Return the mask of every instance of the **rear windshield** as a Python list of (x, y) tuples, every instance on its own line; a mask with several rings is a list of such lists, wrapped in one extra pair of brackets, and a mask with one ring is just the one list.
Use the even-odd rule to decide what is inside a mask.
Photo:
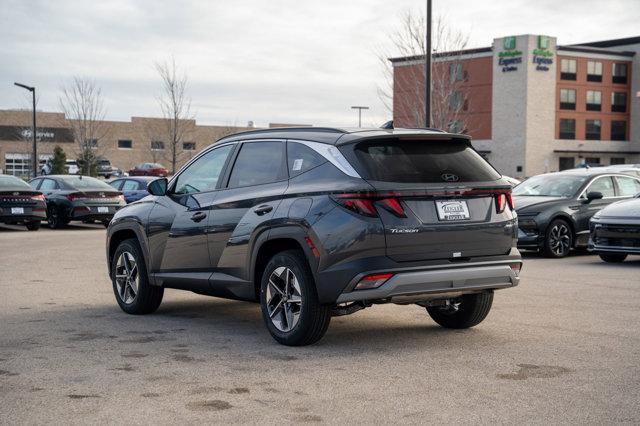
[(415, 183), (458, 182), (469, 182), (492, 181), (499, 179), (500, 175), (475, 151), (463, 140), (406, 140), (391, 139), (363, 142), (356, 145), (354, 152), (359, 164), (355, 167), (365, 179), (387, 182)]
[(82, 190), (93, 190), (91, 189), (100, 190), (114, 190), (111, 186), (104, 182), (94, 178), (86, 176), (64, 176), (58, 178), (69, 186), (75, 189)]
[(27, 183), (17, 178), (10, 176), (0, 176), (0, 189), (11, 190), (30, 190), (31, 188)]

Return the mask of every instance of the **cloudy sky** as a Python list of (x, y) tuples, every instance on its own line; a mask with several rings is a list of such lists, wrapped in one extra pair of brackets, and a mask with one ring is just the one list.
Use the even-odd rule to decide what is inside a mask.
[[(385, 82), (376, 54), (386, 50), (387, 34), (399, 25), (399, 16), (406, 10), (423, 11), (425, 1), (399, 0), (328, 0), (322, 1), (290, 0), (178, 1), (142, 0), (77, 1), (71, 0), (0, 0), (0, 109), (28, 107), (26, 92), (13, 86), (15, 80), (38, 87), (40, 110), (57, 111), (60, 88), (74, 76), (90, 77), (102, 88), (109, 120), (127, 120), (132, 116), (156, 116), (160, 114), (156, 99), (161, 84), (152, 64), (172, 56), (188, 75), (192, 108), (199, 124), (243, 125), (251, 119), (259, 126), (272, 122), (301, 123), (319, 125), (355, 125), (357, 115), (348, 108), (352, 105), (367, 105), (371, 108), (363, 117), (364, 124), (377, 126), (391, 117), (378, 97), (376, 88)], [(526, 33), (553, 35), (563, 44), (640, 35), (640, 0), (493, 0), (434, 0), (434, 15), (443, 15), (454, 28), (470, 33), (470, 47), (490, 46), (492, 38)]]

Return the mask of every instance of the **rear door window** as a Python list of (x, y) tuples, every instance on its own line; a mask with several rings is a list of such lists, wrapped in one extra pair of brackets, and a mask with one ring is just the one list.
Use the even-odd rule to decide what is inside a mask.
[(121, 189), (123, 182), (123, 180), (117, 180), (109, 183), (109, 185), (113, 187), (114, 189), (119, 190)]
[(353, 150), (357, 161), (356, 168), (365, 179), (385, 182), (416, 183), (468, 182), (493, 181), (499, 179), (500, 175), (474, 150), (464, 140), (419, 140), (385, 139), (358, 143)]
[(608, 198), (615, 197), (614, 185), (611, 176), (601, 177), (597, 178), (591, 183), (589, 187), (585, 192), (586, 195), (589, 192), (599, 192), (603, 194), (603, 198)]
[(616, 176), (615, 177), (618, 188), (618, 196), (625, 197), (635, 196), (633, 195), (640, 193), (640, 181), (631, 177)]
[(58, 185), (57, 184), (54, 180), (50, 179), (44, 179), (40, 188), (41, 191), (53, 190), (58, 189)]
[(130, 180), (126, 180), (123, 185), (122, 188), (123, 191), (131, 191), (138, 190), (138, 182), (136, 181)]
[(314, 168), (326, 162), (327, 160), (315, 151), (307, 146), (303, 144), (295, 142), (287, 142), (287, 155), (289, 176), (292, 177), (296, 176)]
[(283, 170), (284, 151), (282, 142), (273, 141), (267, 141), (263, 142), (248, 142), (243, 144), (234, 165), (229, 181), (229, 188), (264, 184), (274, 182), (282, 179), (286, 176)]

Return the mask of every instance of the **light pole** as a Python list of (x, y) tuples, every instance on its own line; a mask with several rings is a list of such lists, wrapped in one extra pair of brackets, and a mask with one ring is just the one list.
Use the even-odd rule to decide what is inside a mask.
[(431, 127), (430, 113), (431, 105), (431, 37), (432, 32), (431, 23), (431, 14), (432, 4), (431, 0), (426, 0), (426, 25), (427, 27), (425, 32), (426, 36), (425, 51), (425, 71), (424, 69), (425, 77), (425, 127), (427, 128)]
[(37, 177), (38, 173), (38, 169), (39, 163), (37, 155), (37, 147), (36, 142), (37, 138), (36, 131), (36, 91), (35, 87), (28, 86), (20, 83), (14, 82), (14, 85), (26, 89), (32, 93), (32, 103), (33, 107), (32, 116), (32, 154), (32, 159), (33, 177)]
[(361, 118), (362, 110), (367, 110), (370, 108), (367, 106), (351, 106), (351, 109), (357, 109), (358, 111), (358, 126), (360, 129), (361, 125)]

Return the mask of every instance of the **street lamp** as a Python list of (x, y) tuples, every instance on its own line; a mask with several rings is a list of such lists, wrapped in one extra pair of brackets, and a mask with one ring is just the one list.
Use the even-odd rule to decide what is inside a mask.
[(432, 78), (431, 73), (431, 63), (432, 59), (431, 57), (432, 21), (431, 17), (432, 13), (432, 0), (426, 0), (426, 24), (425, 57), (424, 68), (425, 78), (425, 128), (431, 128), (431, 82)]
[(32, 103), (33, 107), (32, 116), (32, 138), (33, 142), (32, 151), (32, 158), (33, 176), (37, 178), (38, 172), (38, 167), (39, 163), (37, 155), (36, 134), (36, 91), (35, 87), (25, 85), (20, 83), (14, 82), (14, 85), (26, 89), (32, 93)]
[(367, 110), (370, 108), (367, 106), (351, 106), (351, 109), (357, 109), (358, 111), (358, 126), (360, 129), (361, 125), (361, 118), (362, 110)]

